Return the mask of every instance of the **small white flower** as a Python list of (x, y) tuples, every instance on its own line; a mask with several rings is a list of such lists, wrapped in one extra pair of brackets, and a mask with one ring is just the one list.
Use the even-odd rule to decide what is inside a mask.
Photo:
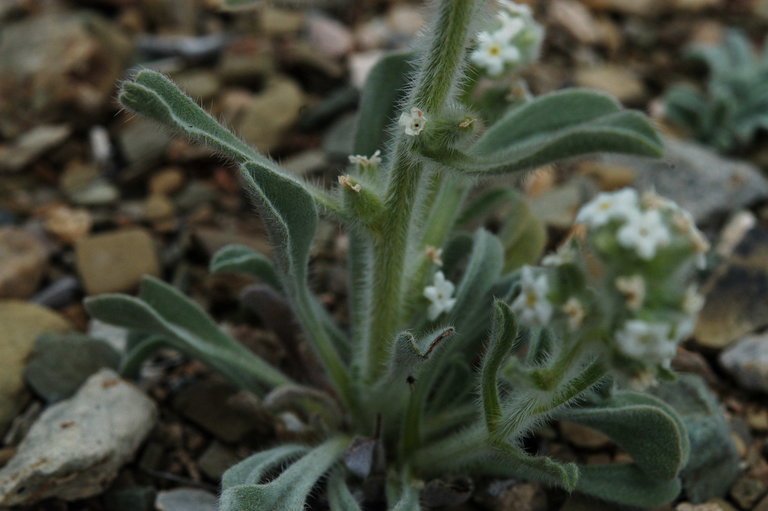
[[(512, 64), (518, 62), (521, 56), (519, 49), (511, 43), (507, 30), (501, 29), (494, 32), (481, 32), (477, 34), (478, 45), (477, 49), (470, 54), (470, 60), (486, 71), (491, 76), (497, 76), (501, 74), (507, 64)], [(521, 20), (515, 20), (521, 25), (521, 29), (523, 24)]]
[(696, 286), (689, 286), (687, 289), (683, 299), (682, 306), (684, 312), (690, 316), (694, 316), (698, 314), (704, 306), (705, 300), (703, 296), (697, 292)]
[(521, 293), (511, 305), (511, 309), (517, 316), (521, 324), (531, 327), (542, 326), (548, 322), (552, 314), (552, 305), (548, 300), (546, 296), (549, 291), (549, 286), (546, 274), (542, 274), (537, 277), (530, 266), (524, 266), (521, 271)]
[(567, 243), (560, 246), (555, 253), (545, 256), (542, 260), (542, 264), (545, 266), (561, 266), (575, 262), (576, 258), (576, 251), (571, 243)]
[(425, 116), (423, 111), (415, 107), (408, 112), (403, 112), (400, 117), (398, 123), (404, 130), (407, 135), (412, 136), (417, 136), (422, 132), (427, 121), (427, 117)]
[(447, 280), (442, 272), (438, 271), (434, 275), (433, 285), (425, 287), (423, 294), (431, 303), (428, 308), (428, 316), (430, 320), (434, 320), (444, 312), (449, 312), (456, 303), (456, 299), (452, 297), (455, 287), (453, 283)]
[(338, 181), (341, 186), (357, 193), (359, 193), (362, 188), (360, 184), (355, 184), (349, 176), (343, 175), (338, 176)]
[(526, 23), (522, 18), (516, 15), (510, 15), (510, 13), (502, 11), (498, 13), (497, 17), (501, 23), (501, 27), (494, 33), (501, 39), (507, 40), (508, 44), (512, 44), (511, 41), (525, 29)]
[(580, 300), (575, 297), (570, 297), (565, 303), (562, 308), (562, 310), (568, 317), (568, 326), (570, 330), (575, 330), (579, 328), (583, 322), (585, 315), (585, 310)]
[(630, 218), (628, 222), (618, 230), (617, 237), (619, 244), (627, 248), (633, 248), (639, 257), (646, 260), (650, 260), (655, 256), (658, 249), (669, 243), (670, 237), (669, 231), (663, 220), (661, 213), (657, 210), (649, 210), (637, 214)]
[(524, 4), (520, 4), (509, 0), (498, 0), (499, 4), (511, 14), (529, 17), (533, 15), (529, 6)]
[(618, 277), (615, 282), (616, 287), (626, 298), (626, 303), (629, 310), (636, 311), (640, 309), (645, 301), (646, 289), (645, 280), (639, 275), (634, 275), (629, 277)]
[(665, 323), (655, 323), (638, 320), (627, 320), (616, 335), (616, 342), (621, 352), (630, 357), (642, 361), (660, 364), (667, 369), (676, 352), (676, 344), (669, 338), (670, 332), (670, 326)]
[(582, 207), (578, 213), (576, 219), (577, 223), (585, 223), (591, 227), (598, 227), (603, 225), (614, 219), (626, 220), (634, 216), (638, 213), (638, 197), (636, 191), (630, 188), (626, 188), (619, 191), (610, 193), (602, 193)]
[(425, 249), (425, 254), (432, 262), (438, 266), (442, 266), (443, 264), (442, 258), (443, 250), (440, 248), (435, 247), (429, 244)]
[(350, 163), (360, 165), (358, 166), (363, 167), (378, 166), (381, 162), (381, 151), (377, 149), (372, 156), (368, 157), (361, 155), (351, 155), (348, 157)]

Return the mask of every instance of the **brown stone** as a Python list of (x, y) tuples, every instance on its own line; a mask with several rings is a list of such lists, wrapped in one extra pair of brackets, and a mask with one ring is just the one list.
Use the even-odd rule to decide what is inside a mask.
[(69, 323), (58, 314), (46, 308), (26, 302), (14, 300), (0, 300), (0, 307), (0, 376), (0, 437), (18, 412), (24, 387), (23, 374), (27, 359), (31, 353), (38, 335), (47, 332), (64, 332), (71, 329)]
[(96, 235), (81, 239), (75, 244), (76, 266), (88, 294), (131, 291), (138, 285), (143, 275), (160, 276), (160, 267), (154, 242), (147, 231), (137, 228)]
[(597, 449), (605, 447), (611, 444), (611, 439), (599, 431), (571, 422), (560, 422), (560, 428), (561, 434), (564, 439), (576, 447), (591, 449)]
[(149, 190), (151, 194), (171, 195), (180, 189), (184, 183), (185, 179), (184, 173), (179, 168), (171, 167), (162, 170), (151, 176), (149, 182)]
[(47, 268), (48, 252), (41, 242), (34, 236), (20, 229), (12, 227), (0, 228), (0, 298), (27, 298), (33, 295), (37, 289)]
[(631, 103), (641, 100), (647, 96), (647, 90), (639, 75), (628, 68), (610, 64), (605, 64), (597, 66), (579, 69), (576, 73), (575, 80), (579, 86), (593, 88), (605, 91), (614, 96), (622, 102)]

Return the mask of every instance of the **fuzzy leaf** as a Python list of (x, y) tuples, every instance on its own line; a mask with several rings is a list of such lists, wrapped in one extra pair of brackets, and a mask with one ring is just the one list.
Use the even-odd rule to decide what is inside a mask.
[(210, 263), (209, 269), (211, 273), (232, 272), (245, 273), (254, 277), (258, 278), (278, 291), (282, 291), (282, 284), (279, 277), (276, 272), (271, 260), (250, 247), (243, 245), (227, 245), (216, 252)]
[(362, 511), (362, 509), (348, 488), (345, 478), (345, 471), (342, 469), (335, 469), (329, 478), (327, 491), (328, 501), (330, 509), (334, 511)]
[(559, 414), (561, 418), (593, 428), (606, 434), (628, 453), (648, 478), (663, 481), (673, 480), (684, 467), (688, 459), (689, 446), (687, 433), (681, 420), (673, 410), (659, 399), (643, 394), (631, 392), (617, 392), (610, 398), (597, 404), (566, 410)]
[(503, 302), (497, 300), (493, 307), (494, 311), (490, 337), (481, 365), (480, 377), (482, 405), (486, 423), (489, 433), (493, 434), (501, 418), (502, 414), (497, 381), (499, 370), (514, 347), (517, 337), (517, 322), (509, 306)]
[(493, 451), (493, 455), (489, 455), (488, 459), (471, 466), (473, 472), (485, 474), (491, 476), (520, 478), (552, 484), (570, 491), (576, 488), (579, 477), (579, 470), (576, 464), (560, 462), (545, 456), (529, 456), (513, 445), (503, 445)]
[(222, 477), (222, 489), (251, 484), (257, 484), (274, 470), (306, 454), (310, 450), (306, 446), (294, 444), (284, 444), (277, 447), (257, 453), (238, 463), (227, 470)]
[(267, 483), (256, 484), (249, 480), (242, 484), (224, 486), (220, 501), (220, 511), (240, 511), (247, 510), (272, 511), (299, 510), (304, 509), (307, 497), (317, 483), (323, 476), (340, 458), (351, 442), (347, 437), (336, 437), (326, 441), (309, 452), (291, 465), (275, 479)]
[(395, 120), (398, 106), (405, 96), (409, 75), (413, 70), (412, 66), (413, 54), (409, 52), (399, 52), (384, 56), (372, 69), (367, 79), (361, 100), (358, 124), (355, 136), (354, 149), (357, 154), (368, 156), (383, 148), (387, 139), (388, 129)]
[(174, 348), (163, 336), (149, 335), (145, 335), (142, 340), (128, 347), (126, 354), (123, 357), (120, 364), (120, 374), (124, 377), (134, 379), (139, 378), (142, 363), (152, 356), (158, 351), (165, 348)]
[(652, 479), (635, 464), (614, 464), (612, 465), (601, 465), (583, 466), (579, 468), (579, 476), (576, 489), (584, 493), (598, 497), (605, 500), (622, 504), (644, 508), (663, 505), (667, 504), (678, 496), (681, 488), (679, 479), (663, 480)]
[[(290, 379), (219, 329), (200, 307), (172, 287), (153, 277), (145, 277), (142, 282), (140, 297), (136, 298), (125, 295), (107, 294), (89, 298), (85, 302), (86, 308), (93, 317), (109, 323), (162, 337), (170, 346), (211, 365), (239, 387), (261, 394), (265, 386), (270, 387), (291, 383)], [(163, 344), (155, 339), (150, 346), (142, 342), (137, 348), (145, 355), (149, 347), (157, 347)]]
[(611, 152), (651, 156), (660, 156), (663, 150), (660, 139), (646, 117), (637, 112), (622, 110), (616, 101), (605, 95), (596, 92), (581, 90), (570, 90), (542, 96), (512, 111), (493, 126), (467, 151), (452, 149), (433, 150), (422, 144), (417, 147), (427, 157), (446, 166), (471, 175), (489, 175), (513, 172), (530, 169), (566, 158), (598, 152)]

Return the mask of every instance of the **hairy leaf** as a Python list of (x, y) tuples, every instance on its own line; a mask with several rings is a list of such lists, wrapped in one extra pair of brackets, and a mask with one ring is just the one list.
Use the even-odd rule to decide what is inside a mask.
[(282, 291), (282, 284), (278, 275), (276, 272), (271, 260), (250, 247), (242, 245), (227, 245), (216, 252), (211, 261), (209, 268), (212, 273), (229, 272), (234, 272), (245, 273), (254, 277), (258, 278), (278, 291)]
[[(209, 364), (238, 386), (263, 395), (264, 388), (292, 383), (289, 378), (223, 332), (205, 313), (200, 307), (171, 286), (153, 277), (145, 277), (142, 282), (140, 297), (136, 298), (125, 295), (106, 294), (89, 298), (85, 302), (86, 308), (93, 317), (112, 324), (159, 336), (170, 346)], [(164, 344), (158, 339), (152, 339), (151, 344), (141, 343), (135, 348), (143, 355), (149, 354), (149, 348), (155, 348)], [(135, 354), (129, 354), (132, 364), (136, 363)]]
[(612, 465), (593, 465), (579, 467), (579, 478), (576, 486), (577, 490), (612, 502), (644, 508), (655, 506), (661, 506), (667, 504), (678, 496), (681, 488), (679, 479), (659, 480), (651, 478), (635, 464), (614, 464)]
[(493, 434), (501, 418), (502, 414), (497, 381), (499, 370), (514, 346), (517, 338), (517, 322), (509, 306), (503, 302), (497, 300), (494, 304), (494, 311), (490, 337), (481, 365), (480, 376), (482, 406), (487, 428), (490, 434)]

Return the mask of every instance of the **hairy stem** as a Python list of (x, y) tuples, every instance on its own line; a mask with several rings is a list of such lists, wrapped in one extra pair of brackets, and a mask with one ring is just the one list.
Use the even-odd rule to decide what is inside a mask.
[[(395, 334), (401, 325), (405, 267), (409, 241), (413, 227), (412, 217), (424, 166), (411, 156), (412, 142), (402, 135), (398, 138), (385, 197), (385, 210), (389, 213), (382, 223), (382, 229), (374, 244), (374, 262), (372, 307), (373, 315), (371, 323), (369, 341), (371, 345), (364, 369), (368, 381), (374, 380), (384, 368), (384, 362)], [(409, 103), (429, 113), (439, 113), (454, 89), (458, 73), (463, 63), (468, 30), (476, 4), (475, 0), (443, 0), (440, 5), (433, 37), (425, 53), (424, 63)]]

